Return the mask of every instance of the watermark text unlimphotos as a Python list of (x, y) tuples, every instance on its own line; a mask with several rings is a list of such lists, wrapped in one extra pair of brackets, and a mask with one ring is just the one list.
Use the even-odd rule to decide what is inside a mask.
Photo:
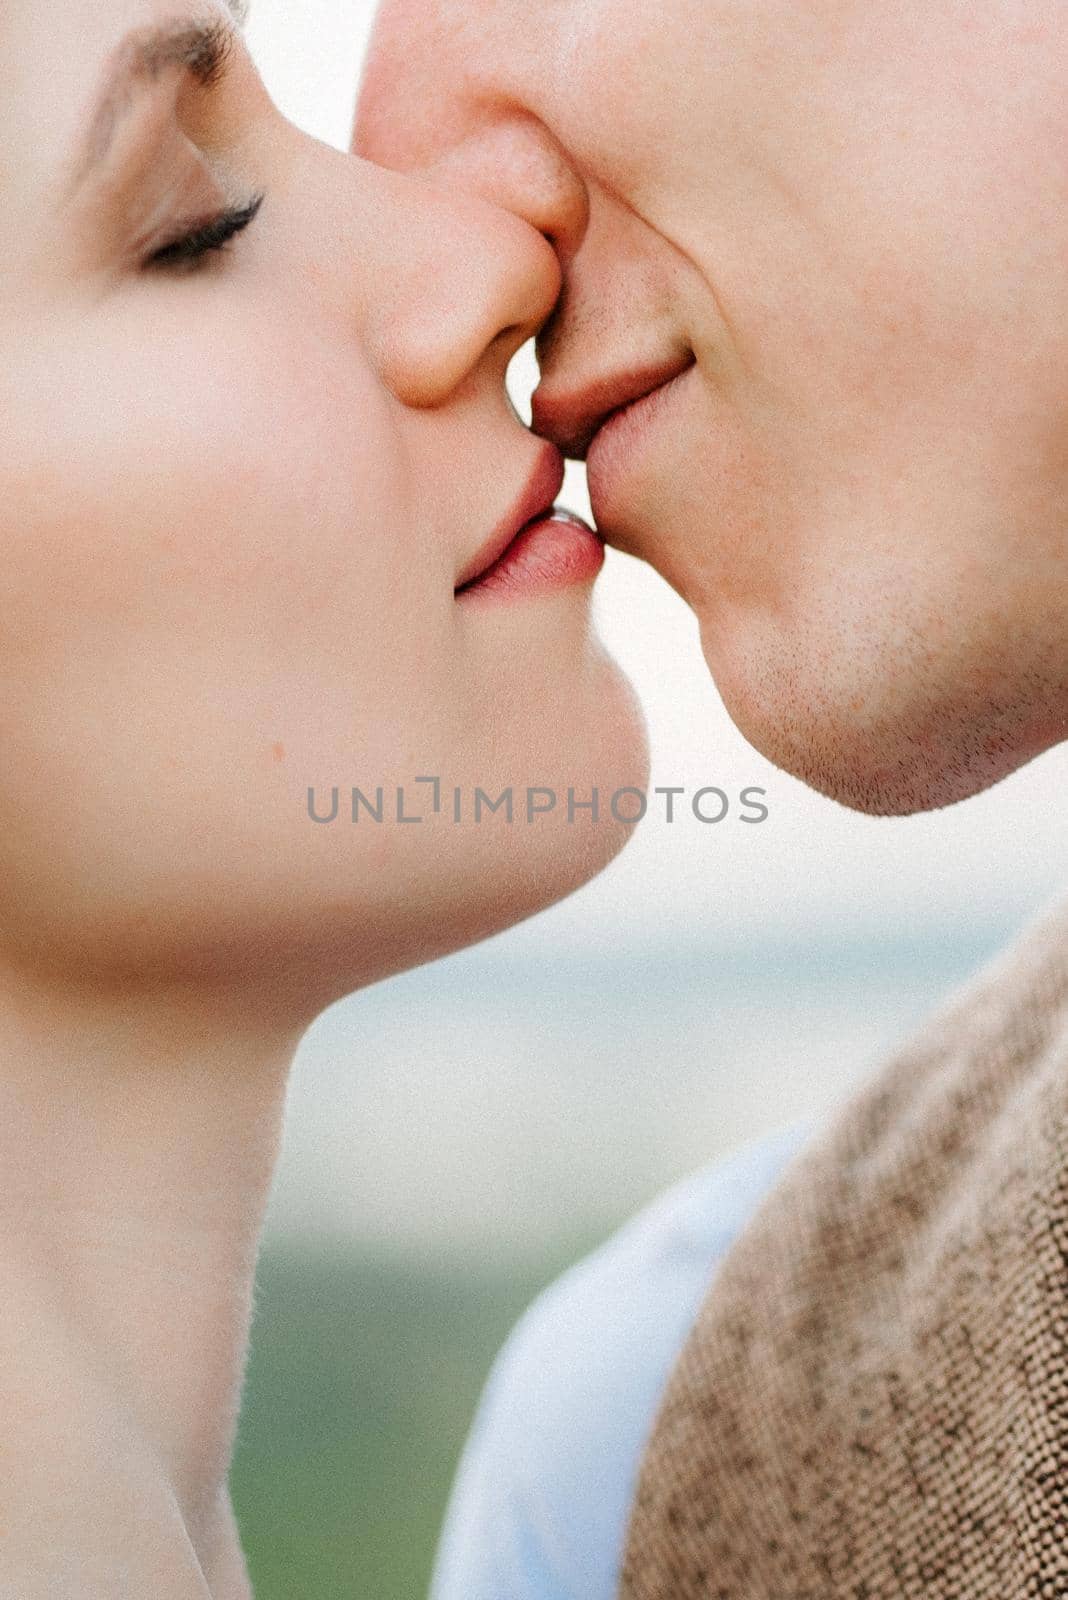
[(312, 822), (323, 826), (345, 821), (362, 825), (417, 825), (434, 817), (453, 824), (480, 823), (493, 818), (514, 825), (534, 826), (550, 818), (570, 824), (612, 822), (633, 827), (649, 816), (671, 824), (691, 816), (700, 823), (712, 826), (731, 820), (755, 826), (768, 820), (767, 790), (752, 785), (733, 792), (711, 785), (693, 789), (680, 785), (657, 786), (649, 790), (626, 786), (613, 790), (567, 788), (562, 790), (549, 786), (510, 786), (495, 792), (476, 786), (462, 787), (447, 785), (440, 776), (421, 776), (399, 785), (319, 789), (310, 785), (307, 791), (307, 815)]

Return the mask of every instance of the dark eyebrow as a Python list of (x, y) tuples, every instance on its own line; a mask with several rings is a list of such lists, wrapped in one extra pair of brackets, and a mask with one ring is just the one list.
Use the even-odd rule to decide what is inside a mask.
[[(74, 168), (71, 189), (79, 187), (90, 170), (106, 158), (122, 121), (134, 103), (138, 91), (156, 82), (172, 68), (186, 72), (203, 87), (211, 87), (222, 75), (236, 40), (235, 27), (217, 16), (205, 21), (184, 19), (133, 32), (125, 38), (114, 53), (105, 73), (104, 83), (90, 117), (88, 132)], [(248, 8), (244, 0), (230, 0), (228, 8), (237, 25), (243, 20)]]

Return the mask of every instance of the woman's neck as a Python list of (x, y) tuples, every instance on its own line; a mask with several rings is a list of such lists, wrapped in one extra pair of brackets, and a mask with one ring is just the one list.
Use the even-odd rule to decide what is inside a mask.
[[(139, 1562), (177, 1563), (174, 1593), (237, 1599), (246, 1589), (226, 1487), (248, 1339), (257, 1248), (279, 1148), (287, 1075), (303, 1027), (255, 1026), (245, 1008), (204, 995), (63, 990), (5, 980), (0, 985), (0, 1380), (5, 1421), (1, 1483), (18, 1483), (12, 1502), (0, 1512), (34, 1573), (46, 1548), (60, 1571), (80, 1572), (70, 1591), (96, 1596), (85, 1576), (99, 1568), (100, 1593), (119, 1598), (118, 1572), (130, 1571), (129, 1594), (144, 1595), (150, 1571), (132, 1575)], [(66, 1592), (52, 1582), (26, 1594)]]

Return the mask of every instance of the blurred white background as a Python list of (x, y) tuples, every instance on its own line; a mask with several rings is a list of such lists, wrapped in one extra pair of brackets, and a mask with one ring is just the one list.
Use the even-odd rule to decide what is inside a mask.
[[(958, 980), (1068, 882), (1068, 844), (1062, 824), (1068, 747), (1052, 753), (984, 796), (948, 811), (902, 820), (865, 819), (811, 793), (770, 767), (734, 732), (705, 673), (690, 615), (654, 574), (612, 553), (598, 595), (602, 631), (631, 675), (647, 707), (654, 754), (653, 784), (766, 788), (771, 818), (759, 828), (649, 819), (609, 873), (564, 905), (482, 948), (343, 1002), (321, 1018), (304, 1043), (294, 1080), (286, 1152), (275, 1195), (272, 1226), (277, 1233), (325, 1233), (436, 1253), (536, 1247), (583, 1222), (606, 1229), (667, 1181), (739, 1142), (800, 1115), (824, 1112)], [(249, 38), (270, 90), (291, 118), (325, 141), (345, 147), (360, 64), (374, 9), (364, 0), (254, 0)], [(518, 392), (533, 385), (533, 361), (524, 353), (514, 371)], [(570, 469), (567, 499), (585, 509), (581, 472)]]

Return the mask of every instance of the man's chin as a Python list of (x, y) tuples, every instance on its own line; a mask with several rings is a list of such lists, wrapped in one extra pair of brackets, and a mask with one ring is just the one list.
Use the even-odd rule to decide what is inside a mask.
[(706, 659), (729, 716), (750, 744), (777, 767), (842, 806), (871, 816), (904, 816), (950, 807), (987, 790), (1032, 760), (1066, 734), (1027, 737), (1028, 718), (959, 704), (945, 705), (935, 712), (930, 705), (903, 700), (881, 706), (878, 714), (863, 716), (857, 708), (860, 696), (832, 695), (823, 682), (805, 683), (799, 675), (782, 667), (758, 670), (750, 657), (742, 670), (732, 670), (725, 652), (710, 642), (707, 629), (701, 629)]
[(834, 753), (812, 749), (775, 754), (769, 749), (763, 752), (776, 764), (820, 794), (849, 809), (869, 816), (902, 817), (949, 807), (974, 796), (1007, 774), (995, 777), (972, 775), (969, 779), (951, 770), (932, 770), (930, 764), (906, 758), (889, 765), (872, 760), (866, 761), (858, 751), (851, 760), (836, 758)]
[(871, 816), (901, 817), (952, 807), (994, 786), (1040, 754), (1040, 750), (991, 752), (981, 739), (962, 741), (958, 747), (932, 750), (926, 741), (903, 739), (895, 743), (863, 739), (846, 731), (844, 738), (820, 728), (805, 741), (803, 728), (762, 728), (751, 732), (738, 724), (743, 733), (766, 758), (819, 793), (852, 810)]
[(930, 751), (907, 745), (888, 754), (885, 748), (828, 729), (812, 730), (806, 739), (803, 721), (797, 726), (744, 726), (744, 719), (735, 719), (742, 733), (769, 761), (820, 794), (846, 808), (871, 816), (902, 817), (949, 807), (970, 798), (997, 783), (1022, 762), (995, 768), (988, 762), (970, 766), (949, 757), (934, 761)]

